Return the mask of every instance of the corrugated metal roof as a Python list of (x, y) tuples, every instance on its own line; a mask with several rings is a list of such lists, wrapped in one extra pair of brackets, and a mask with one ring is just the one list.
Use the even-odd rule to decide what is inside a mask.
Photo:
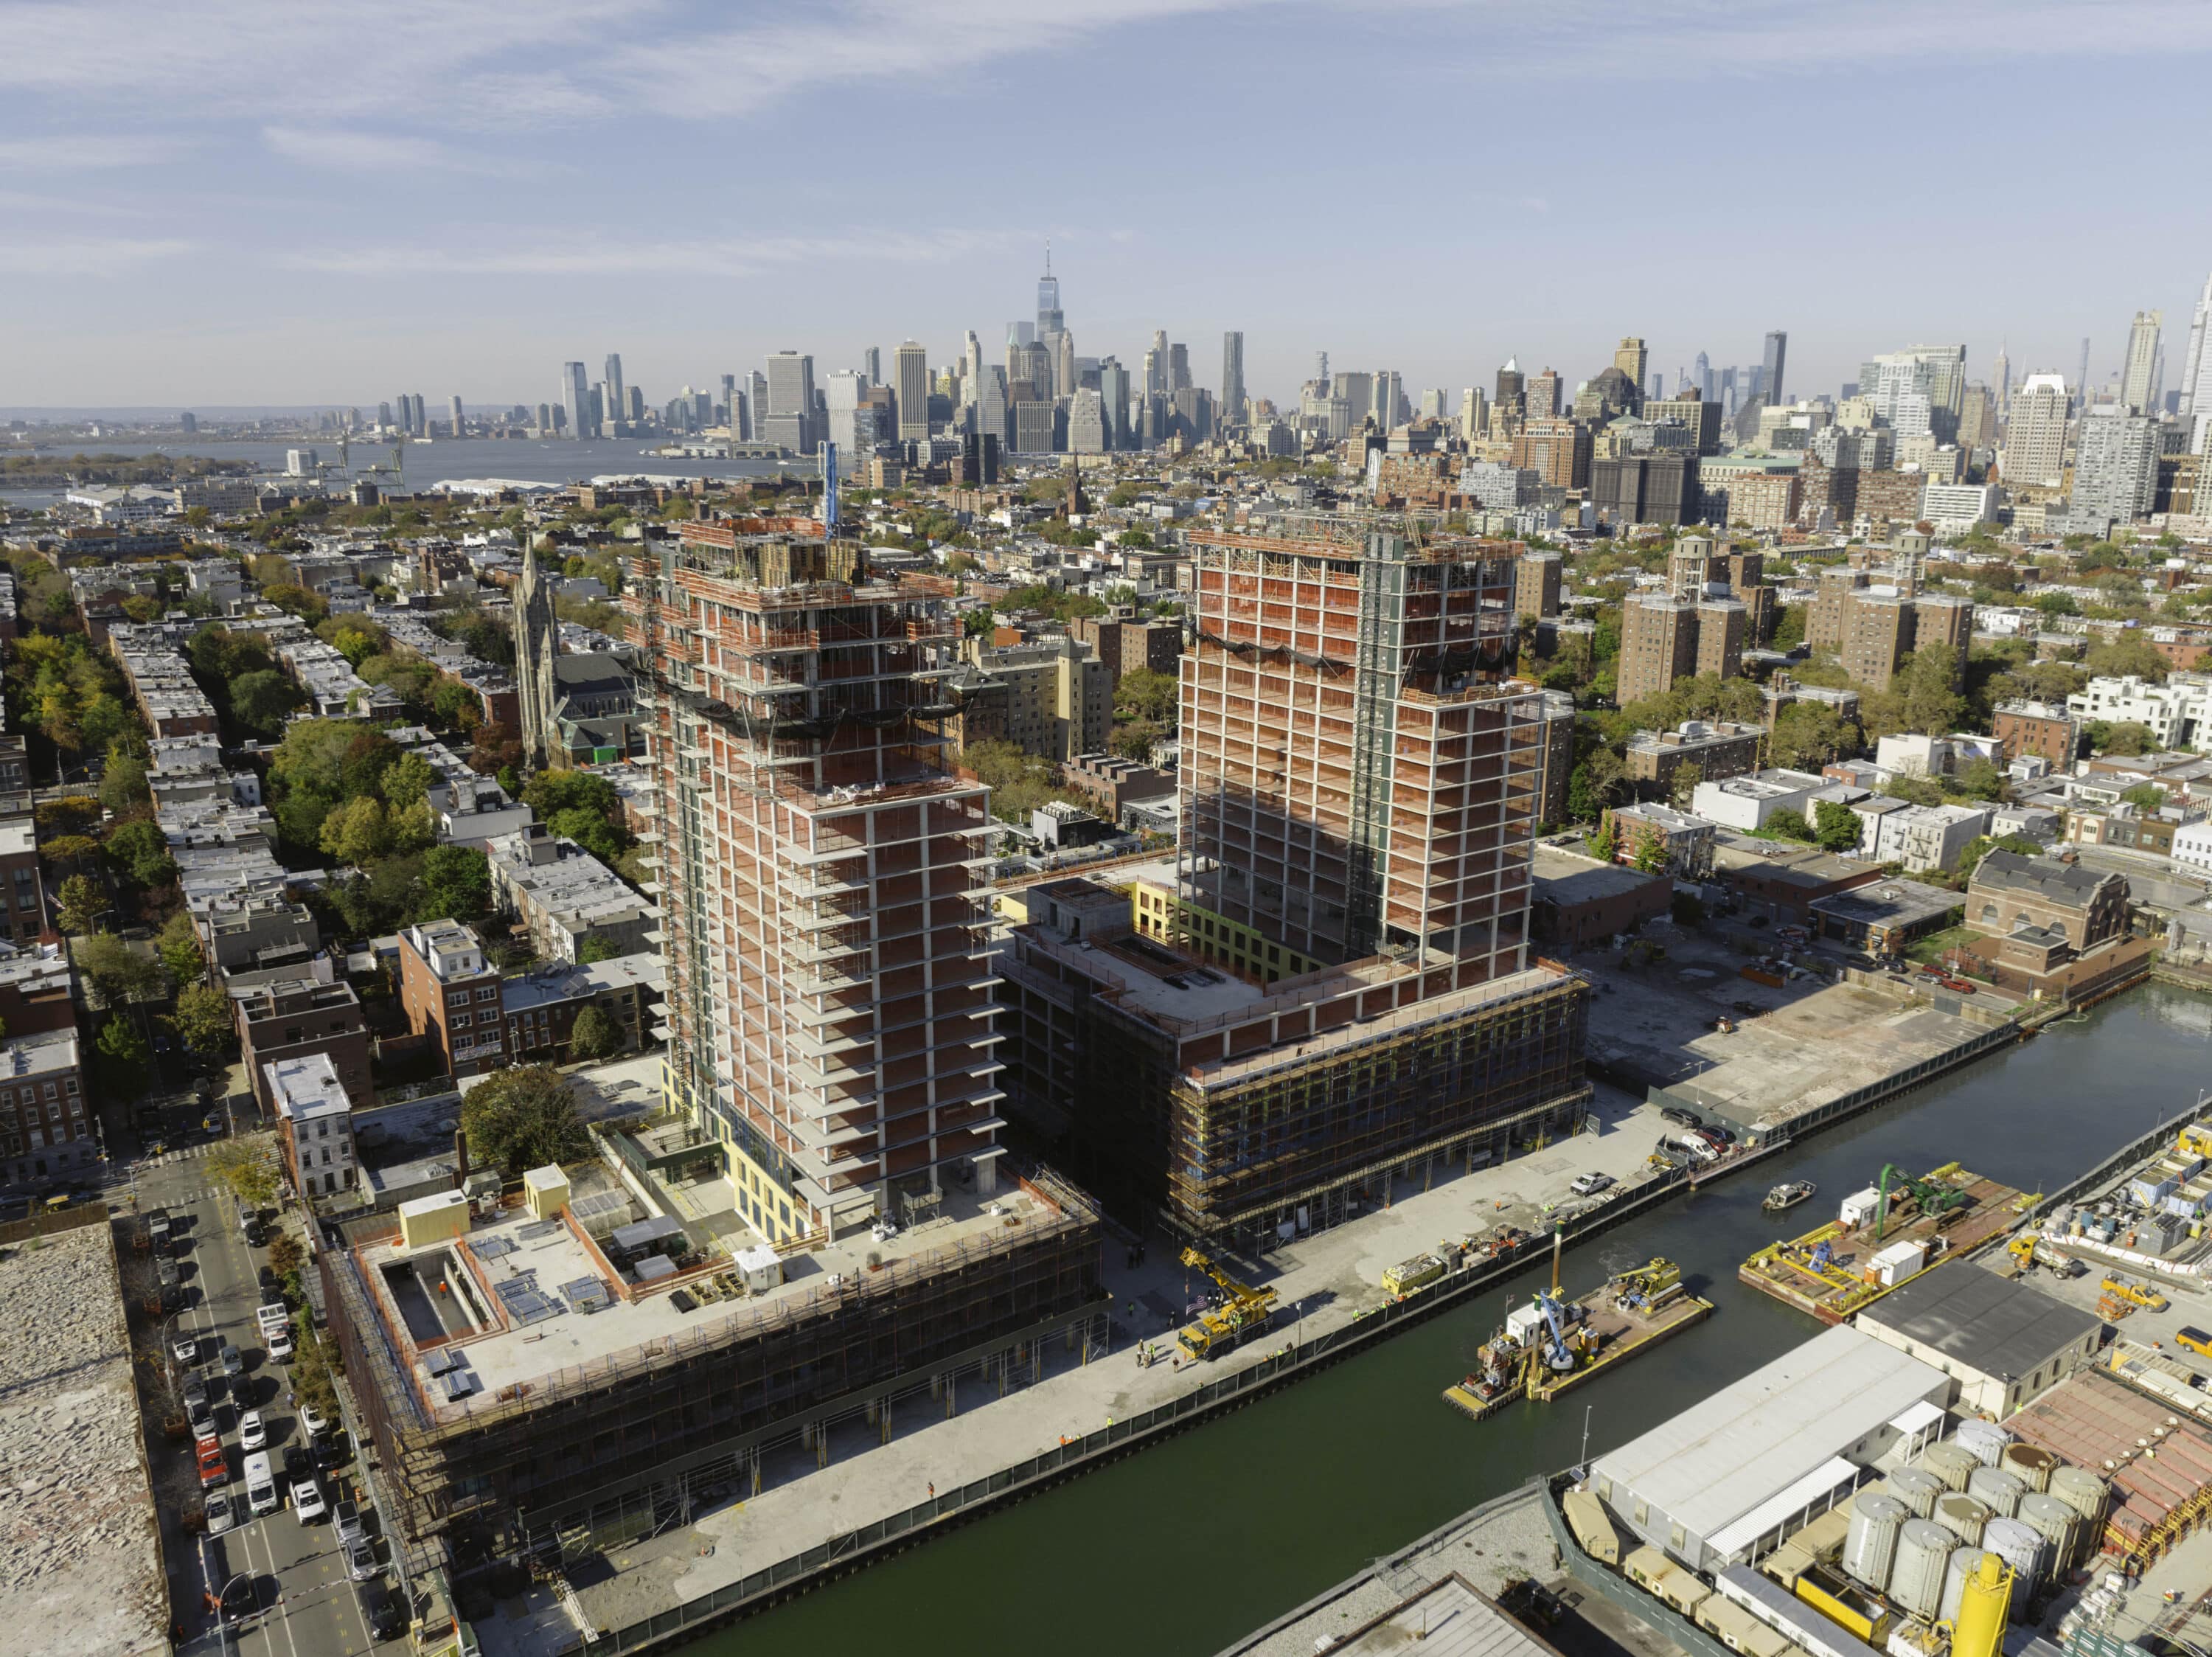
[(1923, 1273), (1874, 1302), (1859, 1314), (1862, 1322), (1881, 1325), (1942, 1355), (1944, 1359), (1986, 1376), (2024, 1378), (2096, 1331), (2100, 1323), (2094, 1315), (2065, 1304), (2025, 1282), (2005, 1279), (1989, 1270), (1972, 1267)]
[(1619, 1448), (1598, 1458), (1593, 1471), (1614, 1486), (1613, 1507), (1625, 1509), (1629, 1491), (1698, 1537), (1708, 1538), (1884, 1425), (1915, 1402), (1939, 1396), (1950, 1384), (1942, 1372), (1857, 1330), (1838, 1325)]

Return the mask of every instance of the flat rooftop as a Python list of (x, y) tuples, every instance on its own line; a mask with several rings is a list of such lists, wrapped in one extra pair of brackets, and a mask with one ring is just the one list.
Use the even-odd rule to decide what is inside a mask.
[(9, 1651), (17, 1657), (72, 1657), (94, 1652), (121, 1657), (168, 1652), (169, 1610), (153, 1498), (148, 1482), (128, 1331), (108, 1224), (94, 1223), (46, 1236), (36, 1249), (14, 1246), (0, 1251), (0, 1465), (7, 1467), (7, 1489), (0, 1497), (0, 1554), (10, 1608)]
[[(581, 1233), (602, 1223), (575, 1217), (600, 1192), (630, 1194), (595, 1167), (574, 1170), (570, 1213), (559, 1221), (536, 1221), (523, 1209), (506, 1209), (459, 1238), (408, 1252), (395, 1237), (354, 1251), (368, 1292), (426, 1418), (448, 1423), (499, 1404), (519, 1386), (535, 1391), (564, 1379), (580, 1382), (586, 1367), (641, 1363), (677, 1337), (744, 1339), (744, 1326), (866, 1284), (873, 1256), (885, 1270), (1057, 1216), (1052, 1208), (1017, 1186), (983, 1198), (957, 1188), (946, 1191), (937, 1213), (884, 1242), (862, 1227), (830, 1244), (785, 1257), (783, 1284), (762, 1295), (722, 1294), (715, 1284), (733, 1265), (724, 1254), (646, 1285), (629, 1282)], [(471, 1382), (464, 1398), (452, 1399), (431, 1365), (465, 1371)], [(633, 1197), (617, 1215), (623, 1224), (637, 1221), (640, 1208)], [(672, 1299), (679, 1288), (700, 1303), (684, 1312)]]

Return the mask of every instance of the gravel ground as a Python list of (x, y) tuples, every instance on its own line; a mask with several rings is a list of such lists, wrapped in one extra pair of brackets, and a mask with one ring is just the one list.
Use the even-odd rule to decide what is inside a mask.
[(27, 1244), (0, 1245), (0, 1575), (9, 1608), (0, 1646), (16, 1657), (102, 1653), (124, 1657), (167, 1650), (168, 1613), (152, 1497), (147, 1482), (126, 1324), (109, 1226), (96, 1223)]

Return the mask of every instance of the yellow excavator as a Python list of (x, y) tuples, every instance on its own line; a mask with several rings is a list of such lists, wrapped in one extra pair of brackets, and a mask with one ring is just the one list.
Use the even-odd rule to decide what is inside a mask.
[(1279, 1299), (1273, 1288), (1254, 1288), (1235, 1279), (1208, 1257), (1194, 1248), (1186, 1248), (1180, 1257), (1182, 1264), (1206, 1275), (1223, 1293), (1224, 1304), (1200, 1312), (1196, 1319), (1179, 1331), (1176, 1341), (1186, 1355), (1194, 1360), (1209, 1357), (1215, 1349), (1225, 1349), (1249, 1333), (1267, 1325)]

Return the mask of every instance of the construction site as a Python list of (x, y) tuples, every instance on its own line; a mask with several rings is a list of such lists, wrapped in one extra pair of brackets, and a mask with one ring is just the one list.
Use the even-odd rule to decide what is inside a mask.
[(1112, 1208), (1209, 1247), (1260, 1247), (1358, 1215), (1395, 1174), (1485, 1161), (1571, 1128), (1589, 1096), (1582, 1066), (1589, 987), (1577, 973), (1531, 956), (1527, 939), (1535, 784), (1543, 726), (1540, 695), (1511, 681), (1515, 548), (1506, 543), (1423, 539), (1417, 525), (1295, 515), (1251, 535), (1207, 532), (1194, 539), (1193, 647), (1182, 660), (1179, 842), (1174, 889), (1069, 880), (1036, 889), (1002, 969), (1016, 1021), (1007, 1054), (1015, 1105), (1064, 1132), (1056, 1154)]
[(1079, 1195), (1042, 1173), (989, 1197), (952, 1194), (915, 1224), (779, 1252), (764, 1246), (729, 1256), (697, 1243), (673, 1217), (637, 1213), (630, 1189), (604, 1168), (535, 1171), (523, 1206), (476, 1213), (458, 1192), (402, 1206), (395, 1229), (320, 1256), (324, 1291), (360, 1413), (398, 1492), (397, 1520), (411, 1542), (442, 1536), (458, 1560), (524, 1553), (553, 1574), (568, 1560), (684, 1520), (695, 1502), (760, 1493), (765, 1456), (797, 1446), (823, 1465), (836, 1441), (884, 1441), (899, 1421), (941, 1418), (993, 1398), (1042, 1366), (1048, 1348), (1080, 1362), (1107, 1340), (1098, 1219)]

